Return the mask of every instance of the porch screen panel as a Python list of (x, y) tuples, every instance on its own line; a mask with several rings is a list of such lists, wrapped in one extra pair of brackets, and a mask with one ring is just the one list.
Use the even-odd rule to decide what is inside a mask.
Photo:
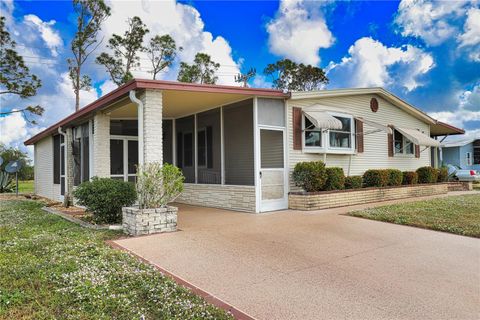
[(232, 185), (254, 185), (254, 153), (253, 120), (253, 100), (247, 100), (224, 107), (223, 113), (224, 117), (224, 130), (225, 174), (225, 183)]
[(163, 150), (163, 163), (167, 163), (172, 164), (173, 162), (173, 147), (172, 143), (173, 131), (173, 120), (163, 120), (162, 123), (163, 137), (162, 135), (163, 142), (162, 140)]
[(190, 116), (182, 118), (176, 120), (176, 134), (177, 138), (176, 142), (177, 150), (177, 165), (182, 171), (185, 178), (185, 182), (190, 183), (195, 183), (194, 152), (194, 116)]
[(111, 120), (110, 123), (110, 134), (113, 135), (136, 136), (138, 136), (138, 121), (136, 120)]
[(81, 131), (81, 127), (78, 127), (73, 129), (74, 139), (73, 137), (72, 149), (74, 165), (73, 166), (74, 185), (77, 186), (80, 184), (81, 180)]
[(124, 163), (123, 161), (124, 157), (123, 150), (124, 144), (123, 140), (117, 140), (111, 139), (110, 142), (110, 148), (111, 170), (111, 175), (123, 175), (124, 173)]
[(82, 149), (81, 147), (82, 156), (81, 154), (82, 160), (82, 182), (88, 181), (89, 179), (89, 147), (89, 125), (90, 124), (86, 123), (82, 125)]
[(197, 115), (197, 148), (198, 152), (197, 156), (198, 174), (198, 183), (211, 184), (221, 184), (221, 155), (220, 108), (216, 109), (201, 113)]
[(276, 126), (281, 127), (285, 127), (285, 104), (283, 99), (279, 99), (258, 98), (257, 102), (258, 108), (258, 124), (263, 125)]
[(55, 135), (53, 138), (53, 156), (54, 154), (53, 161), (53, 183), (56, 184), (60, 184), (60, 135)]

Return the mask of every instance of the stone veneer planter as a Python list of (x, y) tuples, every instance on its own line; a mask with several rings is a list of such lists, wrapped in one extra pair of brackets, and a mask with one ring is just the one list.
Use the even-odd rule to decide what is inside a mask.
[(172, 232), (177, 230), (177, 214), (178, 208), (170, 206), (152, 209), (140, 209), (137, 207), (122, 207), (123, 225), (123, 229), (125, 233), (135, 236), (142, 235), (165, 232)]
[(354, 205), (398, 199), (444, 194), (448, 192), (449, 183), (440, 183), (436, 184), (427, 184), (391, 187), (377, 188), (369, 188), (342, 190), (315, 192), (293, 192), (289, 194), (289, 208), (297, 210), (317, 210), (338, 207)]

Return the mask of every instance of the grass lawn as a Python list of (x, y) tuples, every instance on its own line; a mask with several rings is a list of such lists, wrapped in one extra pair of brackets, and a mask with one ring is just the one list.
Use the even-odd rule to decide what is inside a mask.
[(447, 232), (480, 238), (480, 195), (476, 195), (454, 196), (423, 201), (392, 205), (351, 212), (350, 215), (360, 217), (399, 224), (419, 227)]
[(19, 193), (34, 193), (34, 181), (32, 180), (29, 180), (25, 181), (19, 181)]
[(231, 319), (225, 312), (211, 305), (161, 274), (152, 267), (125, 253), (111, 248), (105, 244), (103, 240), (116, 238), (119, 234), (112, 231), (101, 231), (85, 229), (41, 210), (42, 203), (31, 201), (0, 201), (0, 319), (141, 319), (142, 315), (147, 319)]

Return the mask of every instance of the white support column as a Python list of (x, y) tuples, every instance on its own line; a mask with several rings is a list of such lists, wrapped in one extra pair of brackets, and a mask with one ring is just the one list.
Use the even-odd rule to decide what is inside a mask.
[(102, 177), (110, 177), (110, 116), (99, 111), (94, 117), (93, 124), (93, 176)]
[(258, 128), (258, 101), (257, 97), (254, 97), (253, 102), (253, 124), (254, 154), (253, 153), (254, 160), (254, 172), (255, 194), (255, 212), (259, 214), (261, 207), (261, 188), (260, 165), (260, 136)]
[(221, 184), (225, 186), (225, 167), (224, 140), (224, 124), (223, 111), (223, 107), (224, 106), (220, 107), (220, 142), (221, 162)]
[[(162, 122), (163, 117), (162, 114), (163, 107), (162, 94), (162, 90), (146, 89), (141, 95), (140, 99), (143, 104), (143, 132), (138, 133), (143, 135), (143, 155), (144, 163), (155, 162), (163, 163), (163, 149), (162, 142), (163, 144), (162, 135), (163, 135)], [(138, 141), (141, 141), (140, 136)]]

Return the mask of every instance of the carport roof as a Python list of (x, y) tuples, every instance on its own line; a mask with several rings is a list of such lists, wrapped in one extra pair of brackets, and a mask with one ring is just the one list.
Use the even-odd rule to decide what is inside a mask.
[(232, 94), (250, 96), (275, 97), (282, 98), (287, 98), (291, 95), (280, 90), (269, 89), (249, 88), (232, 86), (218, 85), (200, 84), (184, 83), (173, 81), (138, 79), (134, 79), (100, 98), (60, 121), (41, 132), (24, 142), (25, 145), (31, 145), (45, 137), (57, 132), (58, 128), (70, 124), (74, 121), (85, 117), (97, 110), (101, 109), (118, 100), (128, 95), (129, 91), (137, 89), (152, 89), (178, 91), (228, 94)]

